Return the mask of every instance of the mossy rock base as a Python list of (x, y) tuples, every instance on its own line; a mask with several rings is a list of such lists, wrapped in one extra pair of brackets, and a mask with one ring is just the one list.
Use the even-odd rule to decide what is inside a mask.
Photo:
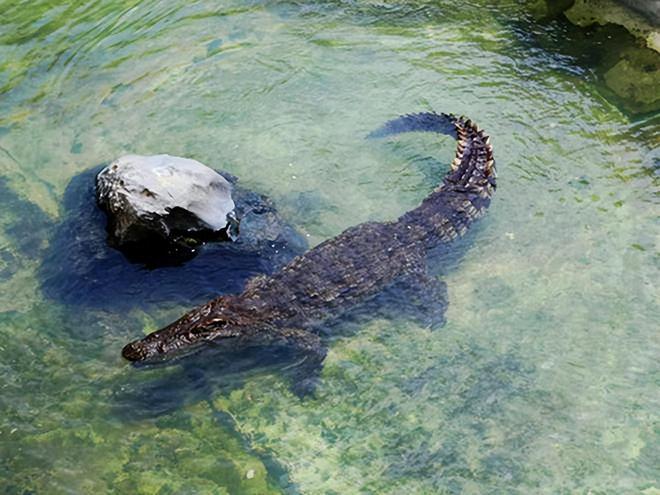
[(587, 28), (595, 24), (602, 26), (623, 26), (635, 39), (627, 46), (623, 46), (613, 53), (604, 54), (602, 58), (603, 64), (595, 69), (609, 92), (611, 92), (617, 104), (625, 110), (634, 114), (654, 112), (660, 110), (660, 43), (660, 32), (641, 15), (612, 0), (576, 0), (573, 6), (565, 12), (567, 19), (578, 26)]
[(624, 105), (631, 111), (637, 113), (651, 112), (660, 110), (660, 59), (660, 55), (650, 50), (632, 49), (625, 52), (619, 61), (604, 74), (604, 80), (606, 85), (616, 96), (624, 101)]
[(591, 69), (600, 82), (602, 93), (623, 111), (633, 115), (652, 113), (660, 110), (660, 34), (660, 30), (641, 14), (614, 0), (570, 0), (555, 2), (548, 0), (536, 0), (528, 5), (529, 13), (539, 20), (546, 20), (563, 18), (570, 23), (564, 37), (557, 38), (557, 43), (545, 48), (559, 51), (575, 59), (577, 64)]

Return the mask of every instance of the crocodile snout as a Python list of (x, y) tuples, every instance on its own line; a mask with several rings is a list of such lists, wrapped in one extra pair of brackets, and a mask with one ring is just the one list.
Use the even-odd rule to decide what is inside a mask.
[(122, 352), (122, 356), (126, 359), (132, 362), (141, 361), (145, 360), (148, 356), (147, 350), (143, 344), (139, 341), (135, 341), (130, 343), (123, 347)]

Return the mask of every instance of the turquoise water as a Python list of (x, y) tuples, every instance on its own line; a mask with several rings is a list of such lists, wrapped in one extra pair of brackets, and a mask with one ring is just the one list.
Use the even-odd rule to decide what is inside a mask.
[[(0, 2), (0, 370), (0, 492), (10, 494), (101, 493), (336, 494), (525, 493), (660, 494), (658, 241), (658, 117), (652, 114), (632, 120), (602, 95), (600, 86), (574, 58), (553, 50), (553, 31), (528, 19), (520, 2), (440, 2), (195, 2)], [(312, 245), (362, 221), (390, 219), (413, 207), (435, 186), (453, 154), (453, 142), (428, 135), (408, 135), (385, 141), (366, 141), (363, 136), (397, 114), (431, 109), (469, 115), (491, 134), (499, 169), (499, 186), (489, 213), (460, 247), (461, 256), (437, 269), (449, 290), (445, 327), (433, 332), (403, 318), (382, 317), (336, 324), (317, 397), (300, 400), (290, 390), (282, 365), (232, 367), (228, 360), (137, 371), (120, 359), (121, 345), (166, 323), (204, 299), (202, 293), (183, 298), (174, 291), (150, 301), (153, 287), (132, 285), (115, 296), (134, 305), (80, 304), (47, 296), (43, 265), (67, 245), (53, 242), (67, 217), (65, 188), (77, 174), (126, 153), (187, 155), (240, 177), (242, 185), (273, 198), (283, 216), (300, 230)]]

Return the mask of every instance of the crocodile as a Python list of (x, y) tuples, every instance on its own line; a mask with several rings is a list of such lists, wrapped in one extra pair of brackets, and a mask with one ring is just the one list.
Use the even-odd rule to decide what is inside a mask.
[(403, 282), (413, 290), (414, 299), (424, 306), (433, 306), (435, 297), (442, 298), (440, 282), (428, 273), (427, 256), (430, 251), (449, 243), (466, 232), (469, 226), (486, 212), (496, 187), (496, 170), (490, 138), (468, 118), (451, 114), (425, 112), (405, 115), (389, 121), (368, 136), (375, 138), (411, 131), (428, 131), (451, 135), (457, 142), (455, 157), (444, 180), (419, 205), (393, 221), (363, 223), (349, 228), (294, 259), (273, 275), (260, 275), (248, 280), (242, 293), (222, 295), (194, 309), (167, 326), (125, 346), (122, 351), (123, 358), (138, 363), (161, 361), (191, 352), (200, 346), (227, 343), (243, 348), (251, 346), (289, 346), (305, 355), (305, 371), (311, 378), (320, 370), (327, 351), (316, 329), (320, 323), (372, 298), (394, 283)]

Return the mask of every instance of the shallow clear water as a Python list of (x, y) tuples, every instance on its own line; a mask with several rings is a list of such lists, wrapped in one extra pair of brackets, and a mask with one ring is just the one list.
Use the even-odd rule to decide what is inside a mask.
[[(193, 5), (168, 1), (91, 2), (70, 7), (66, 2), (0, 2), (0, 368), (0, 493), (95, 493), (337, 493), (660, 493), (658, 227), (658, 118), (652, 115), (633, 122), (601, 95), (589, 72), (568, 56), (548, 49), (557, 33), (526, 19), (519, 2), (441, 2), (197, 2)], [(449, 304), (444, 327), (434, 332), (401, 318), (376, 317), (336, 323), (317, 397), (301, 400), (291, 393), (282, 365), (252, 366), (213, 356), (188, 365), (137, 371), (118, 356), (123, 343), (165, 324), (207, 296), (178, 284), (151, 300), (149, 285), (118, 286), (116, 299), (134, 304), (89, 304), (47, 294), (48, 274), (41, 268), (68, 247), (56, 235), (71, 213), (65, 206), (65, 187), (77, 174), (126, 153), (166, 153), (191, 157), (240, 177), (242, 185), (272, 197), (282, 214), (314, 244), (364, 220), (394, 218), (420, 201), (437, 183), (454, 151), (451, 140), (413, 134), (385, 141), (366, 141), (363, 136), (397, 114), (432, 109), (469, 115), (492, 135), (499, 169), (499, 187), (488, 215), (457, 248), (461, 253), (437, 270), (448, 286)]]

